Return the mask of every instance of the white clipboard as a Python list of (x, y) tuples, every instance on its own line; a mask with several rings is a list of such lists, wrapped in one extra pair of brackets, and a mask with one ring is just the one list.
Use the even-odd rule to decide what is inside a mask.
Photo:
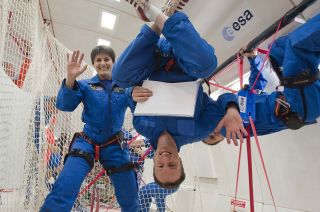
[(166, 116), (189, 117), (193, 117), (194, 115), (197, 96), (199, 85), (198, 81), (185, 82), (175, 83), (168, 83), (148, 80), (144, 80), (142, 87), (150, 89), (153, 93), (153, 96), (149, 98), (146, 102), (141, 103), (137, 103), (136, 108), (134, 114), (136, 116)]

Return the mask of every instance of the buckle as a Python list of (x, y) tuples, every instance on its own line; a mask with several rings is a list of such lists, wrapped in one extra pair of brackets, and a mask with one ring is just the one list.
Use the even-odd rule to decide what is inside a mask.
[(278, 117), (282, 117), (287, 115), (290, 111), (290, 105), (289, 103), (285, 101), (285, 97), (283, 96), (278, 97), (280, 98), (276, 98), (275, 107), (275, 115)]

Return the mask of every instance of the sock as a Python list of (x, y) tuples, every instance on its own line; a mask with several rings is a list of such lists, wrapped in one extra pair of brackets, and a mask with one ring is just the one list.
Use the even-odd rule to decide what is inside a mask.
[(144, 12), (146, 16), (150, 21), (155, 22), (156, 19), (158, 15), (162, 13), (162, 11), (158, 8), (156, 7), (152, 4), (150, 4), (148, 9), (147, 7)]

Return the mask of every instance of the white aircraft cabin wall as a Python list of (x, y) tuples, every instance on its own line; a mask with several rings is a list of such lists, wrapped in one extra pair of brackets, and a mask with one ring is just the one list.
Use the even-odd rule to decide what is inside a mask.
[[(320, 195), (320, 159), (319, 155), (320, 145), (320, 123), (306, 126), (298, 130), (287, 130), (274, 134), (263, 136), (259, 136), (259, 140), (269, 178), (276, 204), (283, 211), (306, 211), (315, 212), (320, 211), (320, 206), (317, 201)], [(224, 142), (211, 149), (218, 175), (219, 199), (217, 207), (215, 211), (229, 211), (231, 206), (230, 203), (235, 193), (236, 171), (239, 148)], [(255, 141), (251, 140), (253, 163), (253, 175), (254, 197), (255, 202), (262, 207), (261, 212), (275, 211), (272, 207), (272, 201), (263, 170)], [(249, 211), (249, 195), (246, 145), (243, 145), (238, 193), (238, 199), (244, 199), (246, 203), (246, 207), (244, 211)]]

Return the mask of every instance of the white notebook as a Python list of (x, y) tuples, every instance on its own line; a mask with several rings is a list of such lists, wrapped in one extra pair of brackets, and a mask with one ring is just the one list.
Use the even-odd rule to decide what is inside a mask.
[(142, 86), (149, 89), (153, 91), (153, 96), (149, 98), (146, 102), (138, 103), (135, 110), (134, 115), (139, 116), (167, 116), (190, 117), (194, 116), (197, 95), (199, 87), (199, 82), (197, 81), (176, 83), (167, 83), (149, 80), (145, 80)]

